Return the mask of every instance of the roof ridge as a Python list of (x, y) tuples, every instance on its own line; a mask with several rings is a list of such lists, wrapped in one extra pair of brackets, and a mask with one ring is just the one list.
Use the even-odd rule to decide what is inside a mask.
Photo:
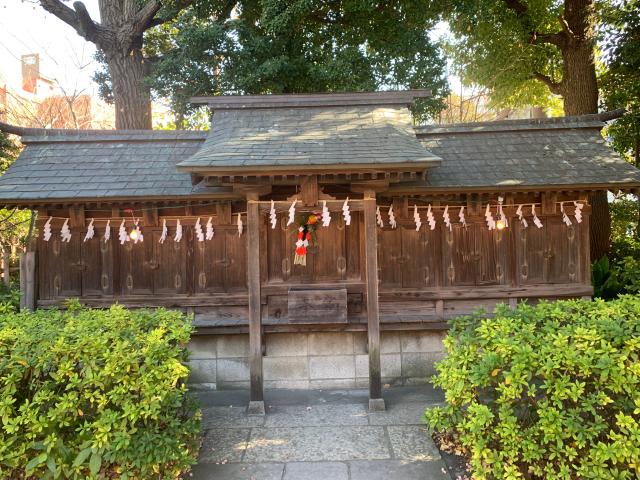
[(570, 116), (543, 118), (517, 119), (511, 119), (477, 122), (468, 122), (440, 125), (420, 125), (415, 127), (416, 134), (445, 133), (462, 133), (466, 132), (471, 133), (475, 132), (524, 130), (590, 128), (602, 128), (605, 121), (611, 120), (620, 116), (625, 110), (614, 110), (616, 111), (574, 116)]

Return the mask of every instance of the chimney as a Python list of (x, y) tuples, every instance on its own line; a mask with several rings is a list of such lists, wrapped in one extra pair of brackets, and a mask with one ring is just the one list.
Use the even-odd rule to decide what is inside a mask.
[(30, 93), (35, 94), (37, 93), (37, 81), (40, 77), (40, 73), (39, 69), (40, 65), (39, 58), (39, 54), (21, 55), (22, 71), (22, 76), (23, 90)]

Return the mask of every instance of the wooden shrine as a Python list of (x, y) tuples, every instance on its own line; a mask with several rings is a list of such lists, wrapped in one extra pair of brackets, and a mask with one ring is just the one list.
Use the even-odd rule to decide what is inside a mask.
[[(116, 301), (130, 307), (166, 306), (193, 314), (198, 334), (248, 333), (252, 413), (264, 412), (262, 364), (265, 332), (367, 331), (370, 409), (384, 409), (380, 368), (380, 332), (396, 330), (443, 330), (448, 319), (484, 307), (490, 311), (497, 303), (591, 296), (589, 245), (589, 193), (598, 190), (638, 191), (640, 174), (603, 145), (599, 132), (603, 122), (596, 116), (445, 126), (414, 126), (407, 107), (426, 91), (355, 94), (220, 97), (193, 99), (214, 111), (210, 132), (49, 131), (0, 125), (0, 129), (21, 135), (26, 150), (0, 180), (0, 201), (8, 207), (30, 208), (37, 212), (37, 233), (29, 247), (32, 276), (24, 290), (28, 303), (40, 309), (59, 305), (70, 296), (92, 306), (105, 307)], [(306, 266), (294, 263), (301, 218), (316, 218), (305, 253)]]

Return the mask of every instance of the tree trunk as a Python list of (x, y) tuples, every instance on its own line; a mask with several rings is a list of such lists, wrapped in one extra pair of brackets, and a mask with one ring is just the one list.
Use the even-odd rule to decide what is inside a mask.
[[(594, 54), (595, 46), (595, 0), (565, 0), (563, 20), (567, 22), (563, 29), (565, 41), (561, 48), (563, 59), (563, 75), (561, 91), (563, 98), (565, 115), (581, 115), (598, 113), (598, 89)], [(610, 245), (611, 223), (607, 192), (595, 192), (588, 197), (592, 208), (590, 219), (590, 242), (591, 260), (596, 261), (609, 253)]]
[(144, 59), (139, 49), (136, 49), (126, 56), (119, 52), (105, 52), (105, 54), (112, 81), (114, 94), (116, 129), (125, 129), (144, 130), (152, 128), (150, 87), (145, 84), (146, 67)]

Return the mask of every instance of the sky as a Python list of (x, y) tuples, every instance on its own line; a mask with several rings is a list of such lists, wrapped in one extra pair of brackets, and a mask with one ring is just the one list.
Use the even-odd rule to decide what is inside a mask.
[[(0, 87), (5, 84), (15, 91), (21, 89), (21, 55), (39, 53), (42, 76), (52, 80), (68, 93), (85, 93), (97, 97), (97, 88), (90, 78), (97, 67), (93, 59), (95, 48), (93, 44), (84, 40), (70, 27), (40, 7), (37, 0), (0, 0)], [(99, 20), (98, 0), (84, 0), (85, 5), (94, 20)], [(456, 77), (449, 77), (452, 91), (459, 91), (460, 85)], [(437, 37), (447, 32), (445, 24), (439, 25), (432, 36)]]
[[(67, 91), (97, 95), (97, 88), (90, 79), (96, 67), (92, 57), (95, 50), (93, 44), (84, 40), (70, 27), (58, 19), (44, 11), (35, 0), (0, 0), (0, 85), (5, 84), (14, 89), (19, 89), (21, 85), (21, 55), (35, 53), (40, 53), (41, 74), (45, 77), (53, 80)], [(84, 3), (94, 19), (98, 19), (98, 0), (85, 0)]]

